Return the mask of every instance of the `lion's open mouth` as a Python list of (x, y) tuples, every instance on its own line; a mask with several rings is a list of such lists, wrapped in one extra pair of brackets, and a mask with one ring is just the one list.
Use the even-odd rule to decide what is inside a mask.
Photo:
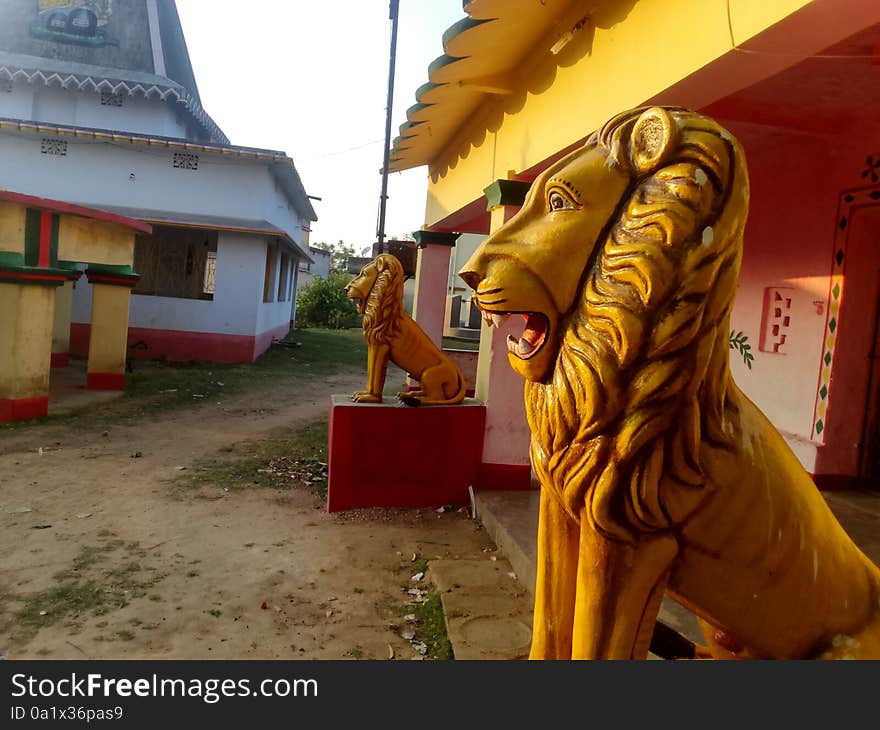
[(483, 311), (484, 317), (490, 326), (500, 327), (512, 314), (516, 314), (522, 318), (525, 324), (523, 332), (519, 338), (508, 334), (507, 345), (508, 351), (516, 357), (523, 360), (528, 360), (540, 351), (546, 340), (549, 327), (549, 321), (546, 315), (537, 312), (517, 313), (501, 313)]

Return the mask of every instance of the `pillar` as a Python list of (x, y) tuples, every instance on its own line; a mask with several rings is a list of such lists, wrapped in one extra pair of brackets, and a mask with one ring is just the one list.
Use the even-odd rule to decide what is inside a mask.
[(413, 318), (437, 346), (442, 348), (442, 341), (446, 308), (451, 252), (460, 234), (421, 230), (415, 232), (414, 236), (419, 249), (416, 273), (415, 299), (413, 309)]
[(56, 289), (54, 311), (54, 321), (52, 337), (51, 362), (51, 367), (68, 367), (70, 357), (70, 341), (71, 319), (74, 283), (79, 275), (72, 272), (71, 275), (65, 283)]
[[(519, 323), (499, 328), (489, 327), (484, 320), (481, 325), (480, 347), (474, 396), (487, 405), (487, 418), (483, 452), (475, 487), (479, 489), (531, 489), (531, 470), (529, 456), (530, 434), (527, 423), (523, 399), (524, 381), (509, 365), (506, 342), (510, 327), (517, 327)], [(490, 235), (519, 210), (531, 183), (504, 179), (498, 179), (485, 189), (490, 215)]]
[(55, 287), (44, 282), (34, 283), (14, 283), (2, 275), (6, 272), (0, 271), (0, 422), (4, 423), (46, 416), (48, 411), (49, 381)]
[(130, 266), (100, 266), (90, 265), (85, 274), (93, 287), (91, 323), (87, 372), (87, 388), (94, 390), (123, 390), (125, 385), (125, 368), (126, 364), (130, 294), (139, 277), (131, 271)]

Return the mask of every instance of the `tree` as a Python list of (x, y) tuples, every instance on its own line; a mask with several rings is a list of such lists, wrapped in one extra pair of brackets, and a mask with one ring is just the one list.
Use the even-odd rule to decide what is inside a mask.
[(322, 242), (314, 244), (315, 248), (331, 253), (330, 272), (346, 273), (347, 269), (348, 259), (356, 255), (354, 247), (346, 244), (341, 240), (334, 244), (330, 244)]
[(340, 271), (331, 271), (327, 279), (316, 277), (307, 285), (300, 290), (297, 299), (297, 325), (301, 327), (323, 327), (338, 329), (353, 327), (359, 325), (359, 316), (353, 302), (349, 300), (345, 292), (345, 287), (352, 277)]

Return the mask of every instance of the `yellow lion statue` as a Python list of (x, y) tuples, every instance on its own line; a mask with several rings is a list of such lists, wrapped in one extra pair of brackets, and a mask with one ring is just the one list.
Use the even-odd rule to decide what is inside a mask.
[(524, 378), (533, 467), (541, 483), (536, 598), (531, 658), (646, 658), (664, 591), (699, 616), (706, 642), (700, 656), (767, 658), (880, 658), (880, 571), (851, 541), (780, 434), (733, 382), (729, 368), (729, 319), (737, 284), (748, 205), (748, 180), (745, 156), (738, 142), (714, 121), (683, 109), (657, 107), (627, 111), (613, 118), (581, 148), (547, 168), (533, 183), (522, 210), (482, 244), (461, 271), (485, 313), (525, 317), (523, 336), (508, 339), (509, 362)]
[(461, 370), (431, 340), (403, 309), (403, 268), (397, 258), (390, 254), (381, 254), (363, 268), (358, 276), (346, 286), (347, 296), (356, 302), (358, 312), (363, 315), (363, 330), (368, 346), (368, 369), (367, 390), (353, 394), (353, 400), (362, 403), (381, 403), (389, 359), (420, 383), (419, 389), (397, 395), (406, 405), (445, 405), (461, 403), (467, 390)]

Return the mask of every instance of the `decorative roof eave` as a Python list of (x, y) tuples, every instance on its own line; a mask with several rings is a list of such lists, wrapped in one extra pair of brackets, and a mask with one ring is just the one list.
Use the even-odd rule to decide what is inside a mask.
[(198, 101), (182, 86), (173, 82), (163, 83), (145, 83), (115, 79), (99, 76), (74, 73), (45, 72), (39, 69), (29, 69), (4, 63), (0, 68), (0, 78), (13, 82), (22, 81), (31, 84), (41, 84), (49, 87), (53, 86), (80, 91), (89, 90), (97, 92), (124, 93), (130, 96), (140, 96), (144, 98), (177, 101), (205, 131), (213, 142), (228, 144), (229, 140), (219, 127), (204, 110)]
[(391, 147), (389, 170), (398, 171), (434, 163), (488, 97), (498, 98), (515, 93), (522, 82), (517, 71), (535, 50), (548, 55), (555, 39), (576, 24), (579, 29), (597, 3), (593, 0), (545, 0), (528, 3), (511, 3), (507, 0), (464, 0), (463, 7), (468, 16), (453, 24), (442, 36), (444, 53), (428, 66), (428, 82), (419, 87), (415, 94), (417, 103), (406, 111), (407, 121), (400, 126), (400, 134)]
[(298, 172), (292, 159), (283, 152), (215, 143), (195, 143), (173, 138), (157, 137), (130, 133), (110, 132), (97, 129), (0, 118), (0, 131), (5, 130), (36, 134), (49, 134), (105, 142), (120, 142), (195, 152), (199, 152), (269, 162), (273, 173), (278, 178), (301, 217), (311, 221), (317, 221), (317, 216), (308, 198)]

